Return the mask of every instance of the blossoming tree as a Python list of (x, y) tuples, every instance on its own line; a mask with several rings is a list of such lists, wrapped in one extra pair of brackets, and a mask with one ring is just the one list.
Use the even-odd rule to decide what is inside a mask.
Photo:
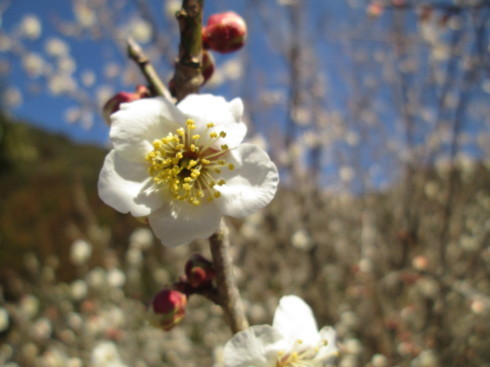
[[(137, 44), (131, 39), (128, 43), (130, 57), (137, 62), (149, 82), (148, 95), (127, 96), (121, 93), (109, 101), (105, 108), (110, 113), (110, 135), (113, 147), (106, 158), (99, 177), (98, 190), (103, 201), (117, 210), (146, 220), (163, 244), (171, 247), (186, 244), (197, 238), (209, 238), (213, 260), (206, 272), (216, 276), (216, 284), (184, 278), (174, 284), (174, 289), (165, 289), (156, 295), (150, 307), (154, 324), (168, 330), (181, 321), (184, 315), (188, 296), (197, 293), (206, 295), (224, 309), (232, 331), (237, 334), (230, 342), (225, 352), (225, 366), (292, 366), (308, 364), (319, 366), (336, 354), (333, 330), (322, 330), (317, 336), (315, 322), (310, 309), (301, 299), (291, 296), (282, 300), (272, 327), (258, 326), (249, 329), (235, 282), (230, 258), (228, 232), (221, 216), (245, 217), (261, 209), (273, 199), (279, 181), (278, 170), (265, 151), (254, 145), (242, 143), (247, 130), (242, 118), (244, 106), (240, 98), (228, 102), (223, 97), (196, 94), (204, 81), (203, 46), (221, 52), (231, 52), (240, 48), (246, 39), (246, 26), (242, 18), (231, 12), (211, 16), (205, 29), (201, 30), (203, 0), (184, 0), (181, 10), (177, 12), (181, 34), (181, 40), (174, 78), (170, 82), (170, 95)], [(265, 354), (260, 356), (254, 346), (264, 342)], [(201, 264), (191, 264), (192, 269), (200, 268)], [(278, 354), (271, 357), (271, 350)]]

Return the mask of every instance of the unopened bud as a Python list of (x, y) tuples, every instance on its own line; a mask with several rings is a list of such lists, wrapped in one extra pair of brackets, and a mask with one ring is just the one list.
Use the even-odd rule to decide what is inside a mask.
[(416, 270), (420, 271), (424, 271), (428, 269), (429, 267), (429, 261), (427, 257), (419, 255), (420, 256), (415, 256), (412, 260), (412, 265)]
[(190, 286), (195, 288), (202, 287), (208, 285), (215, 278), (215, 273), (212, 262), (211, 262), (199, 254), (193, 254), (187, 262), (185, 266), (185, 272), (187, 277), (187, 281)]
[(103, 107), (103, 116), (106, 123), (110, 125), (111, 122), (110, 117), (113, 113), (119, 110), (121, 104), (144, 98), (150, 97), (151, 93), (147, 87), (143, 85), (138, 85), (134, 93), (125, 92), (121, 92), (117, 94), (107, 101)]
[(229, 11), (224, 13), (214, 14), (208, 18), (207, 27), (203, 27), (202, 33), (203, 47), (222, 53), (228, 53), (240, 49), (244, 44), (247, 37), (247, 27), (243, 18), (234, 12)]
[(156, 294), (151, 303), (149, 312), (150, 314), (150, 321), (154, 326), (159, 327), (166, 331), (170, 330), (176, 325), (181, 322), (185, 315), (185, 310), (187, 303), (187, 296), (179, 291), (170, 289), (164, 289)]
[(370, 3), (367, 8), (367, 14), (372, 17), (378, 17), (383, 14), (384, 10), (384, 5), (378, 2), (372, 2), (374, 3)]
[(211, 53), (205, 50), (203, 50), (202, 67), (202, 74), (204, 81), (203, 79), (202, 85), (203, 85), (210, 79), (214, 72), (215, 68), (215, 64), (214, 59)]

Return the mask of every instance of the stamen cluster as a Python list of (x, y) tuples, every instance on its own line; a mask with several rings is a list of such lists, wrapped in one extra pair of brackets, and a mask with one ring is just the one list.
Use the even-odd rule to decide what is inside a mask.
[[(195, 122), (189, 118), (186, 122), (186, 129), (178, 128), (175, 133), (170, 133), (165, 137), (153, 141), (153, 151), (149, 152), (145, 158), (149, 165), (148, 172), (158, 187), (167, 188), (174, 200), (185, 201), (197, 206), (201, 204), (203, 199), (211, 201), (220, 197), (222, 193), (215, 187), (226, 184), (225, 180), (219, 177), (222, 168), (235, 169), (232, 163), (227, 164), (222, 156), (230, 150), (226, 143), (217, 148), (215, 142), (227, 134), (223, 131), (219, 132), (211, 131), (216, 125), (210, 123), (206, 125), (206, 132), (209, 138), (201, 139), (201, 135), (192, 133), (196, 128)], [(201, 143), (203, 139), (207, 143)]]
[(310, 348), (300, 348), (303, 343), (301, 339), (297, 339), (295, 344), (299, 347), (299, 349), (287, 354), (283, 351), (279, 351), (277, 357), (276, 367), (308, 367), (315, 366), (318, 364), (315, 360), (315, 358), (318, 353), (319, 349), (318, 347)]

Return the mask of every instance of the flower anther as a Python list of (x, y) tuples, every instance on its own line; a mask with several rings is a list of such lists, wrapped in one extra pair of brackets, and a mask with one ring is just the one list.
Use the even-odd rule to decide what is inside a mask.
[[(225, 160), (219, 158), (229, 151), (229, 147), (225, 144), (213, 148), (213, 143), (227, 135), (223, 130), (218, 133), (206, 131), (209, 139), (207, 144), (203, 143), (200, 134), (192, 134), (196, 127), (195, 122), (190, 118), (186, 122), (186, 128), (177, 128), (175, 133), (170, 132), (166, 137), (153, 141), (153, 150), (146, 155), (145, 159), (149, 163), (148, 172), (157, 186), (168, 190), (174, 199), (181, 201), (187, 201), (194, 205), (201, 205), (202, 200), (211, 201), (222, 196), (218, 188), (227, 182), (219, 176), (223, 169), (234, 170), (234, 164), (227, 164)], [(214, 127), (214, 123), (208, 123), (205, 128), (209, 130)]]

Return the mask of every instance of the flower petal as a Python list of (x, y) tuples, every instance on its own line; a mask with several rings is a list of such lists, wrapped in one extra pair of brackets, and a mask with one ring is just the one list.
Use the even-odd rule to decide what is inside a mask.
[(240, 122), (243, 114), (243, 104), (240, 98), (236, 98), (229, 102), (228, 102), (222, 97), (209, 94), (190, 94), (178, 103), (177, 107), (184, 114), (195, 120), (196, 123), (199, 122), (205, 125), (212, 122), (216, 125), (233, 122), (237, 123)]
[(198, 238), (206, 238), (212, 235), (219, 226), (221, 218), (221, 212), (216, 207), (213, 202), (195, 206), (187, 202), (173, 201), (159, 210), (153, 213), (149, 217), (149, 222), (156, 236), (161, 240), (164, 245), (171, 247), (189, 243)]
[(282, 336), (291, 342), (301, 339), (304, 346), (317, 346), (320, 340), (317, 325), (311, 309), (302, 299), (293, 295), (282, 297), (274, 315), (273, 326)]
[(99, 195), (104, 202), (120, 212), (125, 213), (131, 212), (132, 215), (137, 217), (149, 215), (152, 211), (157, 209), (163, 205), (163, 196), (158, 191), (152, 190), (152, 181), (147, 172), (145, 165), (138, 163), (128, 161), (118, 155), (115, 150), (111, 150), (106, 157), (101, 171), (99, 176), (98, 187)]
[(219, 144), (227, 144), (231, 148), (238, 146), (243, 140), (247, 132), (247, 126), (242, 122), (238, 123), (223, 124), (214, 129), (214, 130), (219, 133), (223, 130), (226, 134), (226, 137), (219, 139)]
[(177, 106), (182, 112), (195, 121), (198, 126), (196, 133), (201, 134), (206, 133), (198, 127), (205, 128), (208, 123), (214, 123), (215, 128), (211, 130), (219, 133), (223, 131), (227, 133), (227, 137), (218, 140), (216, 145), (226, 144), (230, 147), (235, 147), (243, 141), (247, 131), (247, 126), (241, 120), (243, 113), (243, 104), (241, 98), (236, 98), (229, 102), (222, 97), (209, 94), (198, 95), (193, 93), (182, 100)]
[(270, 159), (267, 153), (253, 145), (249, 144), (242, 144), (229, 152), (227, 161), (235, 166), (234, 170), (222, 169), (222, 177), (227, 183), (219, 187), (222, 196), (217, 202), (224, 214), (234, 217), (244, 217), (266, 206), (273, 198), (277, 189), (279, 178), (277, 169), (275, 165)]
[(338, 357), (338, 352), (339, 354), (338, 348), (336, 344), (336, 334), (335, 330), (331, 327), (327, 326), (322, 328), (319, 332), (320, 340), (321, 338), (320, 347), (318, 353), (315, 359), (319, 361), (326, 361)]
[(110, 137), (116, 151), (123, 157), (128, 160), (139, 162), (144, 160), (146, 154), (153, 149), (151, 142), (155, 140), (167, 136), (170, 131), (175, 132), (175, 129), (185, 124), (186, 118), (177, 107), (165, 99), (157, 97), (158, 98), (146, 98), (127, 103), (121, 105), (121, 109), (115, 113), (111, 115), (112, 124), (110, 131)]
[(277, 354), (280, 349), (281, 340), (281, 336), (275, 329), (268, 325), (258, 325), (249, 328), (234, 335), (226, 344), (224, 348), (224, 361), (225, 367), (276, 367)]

